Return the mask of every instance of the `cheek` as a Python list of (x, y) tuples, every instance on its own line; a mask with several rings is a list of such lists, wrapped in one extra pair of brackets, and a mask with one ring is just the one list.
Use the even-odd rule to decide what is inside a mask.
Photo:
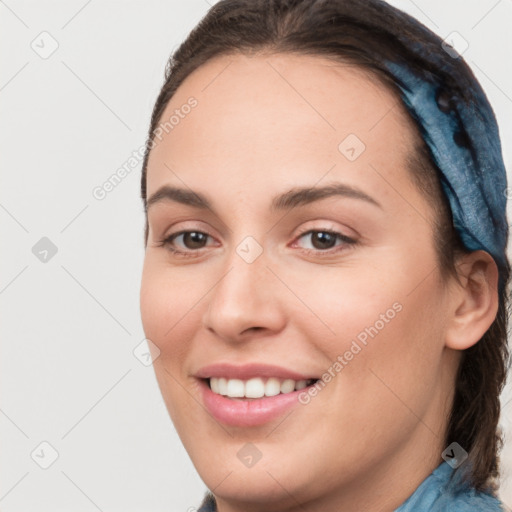
[(179, 327), (180, 319), (185, 319), (188, 313), (192, 308), (197, 299), (201, 287), (197, 281), (184, 278), (183, 273), (166, 265), (161, 255), (146, 255), (142, 276), (140, 295), (140, 305), (142, 321), (146, 334), (150, 333), (157, 339), (162, 340), (170, 335), (171, 331)]
[(165, 359), (172, 350), (173, 360), (177, 362), (182, 359), (183, 353), (181, 346), (185, 346), (188, 339), (192, 334), (191, 329), (197, 326), (198, 318), (199, 304), (208, 287), (200, 281), (184, 278), (184, 273), (171, 269), (155, 257), (149, 255), (145, 259), (141, 283), (140, 300), (141, 319), (146, 337), (155, 343), (161, 351), (160, 359)]
[[(334, 374), (334, 387), (347, 403), (376, 403), (387, 393), (392, 400), (392, 393), (386, 386), (420, 406), (423, 393), (434, 387), (436, 371), (442, 356), (444, 328), (442, 294), (438, 287), (434, 272), (426, 279), (422, 264), (415, 264), (413, 260), (397, 262), (395, 254), (395, 265), (387, 267), (383, 258), (379, 268), (369, 266), (339, 269), (333, 268), (326, 272), (317, 274), (314, 279), (295, 282), (294, 291), (308, 307), (311, 313), (295, 315), (298, 330), (306, 334), (310, 342), (315, 344), (324, 357), (325, 365), (324, 371)], [(290, 283), (292, 279), (291, 273), (288, 277)]]
[(355, 265), (343, 267), (326, 267), (316, 272), (302, 272), (300, 280), (291, 272), (283, 275), (283, 280), (289, 283), (296, 297), (289, 296), (290, 305), (296, 302), (297, 308), (290, 321), (297, 324), (310, 342), (321, 344), (322, 351), (333, 358), (349, 349), (352, 341), (357, 340), (363, 343), (370, 338), (369, 329), (371, 333), (387, 331), (402, 307), (400, 301), (402, 297), (400, 281), (388, 273), (383, 272), (382, 268), (373, 268), (369, 265)]
[(183, 278), (179, 271), (172, 269), (162, 261), (160, 256), (147, 254), (144, 263), (140, 293), (140, 303), (141, 317), (145, 336), (157, 346), (160, 352), (158, 357), (153, 361), (153, 369), (170, 417), (178, 428), (183, 419), (182, 411), (188, 407), (190, 398), (189, 394), (183, 390), (183, 383), (186, 379), (184, 363), (191, 345), (190, 341), (199, 322), (198, 311), (198, 297), (205, 293), (200, 284)]
[[(339, 395), (350, 411), (352, 419), (357, 424), (379, 424), (400, 431), (400, 425), (405, 429), (413, 427), (417, 417), (422, 417), (427, 413), (439, 382), (443, 351), (443, 337), (444, 327), (439, 292), (432, 278), (422, 284), (421, 290), (411, 294), (395, 287), (395, 293), (376, 295), (366, 308), (354, 309), (347, 325), (348, 333), (344, 341), (344, 359), (348, 361), (337, 383)], [(371, 435), (386, 437), (385, 429), (377, 430)], [(343, 329), (343, 322), (338, 322), (339, 329)], [(391, 285), (383, 289), (391, 290)]]

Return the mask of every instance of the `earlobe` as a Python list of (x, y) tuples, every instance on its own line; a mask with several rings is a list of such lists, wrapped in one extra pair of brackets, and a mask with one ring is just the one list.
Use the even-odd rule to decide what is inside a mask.
[(461, 261), (457, 266), (460, 284), (454, 282), (454, 291), (451, 298), (452, 314), (448, 321), (445, 342), (446, 346), (455, 350), (464, 350), (476, 344), (482, 337), (491, 325), (496, 317), (498, 309), (498, 271), (496, 263), (489, 253), (479, 250), (463, 256)]

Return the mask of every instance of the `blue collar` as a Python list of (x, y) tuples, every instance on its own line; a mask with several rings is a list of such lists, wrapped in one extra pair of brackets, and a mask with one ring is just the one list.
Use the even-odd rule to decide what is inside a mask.
[(487, 512), (504, 512), (500, 502), (492, 495), (477, 491), (466, 484), (462, 484), (456, 474), (452, 475), (454, 470), (448, 463), (442, 462), (420, 485), (416, 490), (395, 512), (420, 512), (424, 511), (435, 512), (468, 512), (472, 511)]

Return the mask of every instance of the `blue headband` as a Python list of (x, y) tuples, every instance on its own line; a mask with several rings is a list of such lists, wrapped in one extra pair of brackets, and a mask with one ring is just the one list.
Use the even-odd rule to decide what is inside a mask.
[[(507, 267), (506, 250), (508, 227), (506, 216), (506, 201), (507, 177), (502, 155), (498, 127), (493, 111), (483, 90), (475, 79), (469, 92), (470, 101), (466, 102), (447, 88), (427, 70), (422, 70), (422, 77), (405, 64), (387, 62), (386, 67), (393, 76), (402, 93), (402, 99), (413, 118), (417, 121), (422, 135), (441, 174), (441, 184), (450, 204), (454, 225), (465, 247), (472, 251), (480, 249), (489, 252), (496, 262), (500, 273), (499, 290), (503, 290), (504, 280), (503, 273)], [(450, 63), (437, 61), (434, 65), (445, 69)], [(446, 54), (445, 59), (453, 58)]]

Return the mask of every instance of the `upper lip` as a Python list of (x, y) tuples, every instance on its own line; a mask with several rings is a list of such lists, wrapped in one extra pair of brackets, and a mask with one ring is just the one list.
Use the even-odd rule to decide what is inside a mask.
[(317, 379), (317, 377), (307, 374), (303, 374), (283, 367), (258, 363), (249, 363), (241, 365), (236, 365), (228, 363), (217, 363), (202, 367), (196, 372), (195, 377), (206, 379), (213, 377), (222, 377), (230, 379), (237, 379), (246, 380), (257, 377), (274, 377), (280, 379), (291, 379), (297, 381), (302, 380)]

